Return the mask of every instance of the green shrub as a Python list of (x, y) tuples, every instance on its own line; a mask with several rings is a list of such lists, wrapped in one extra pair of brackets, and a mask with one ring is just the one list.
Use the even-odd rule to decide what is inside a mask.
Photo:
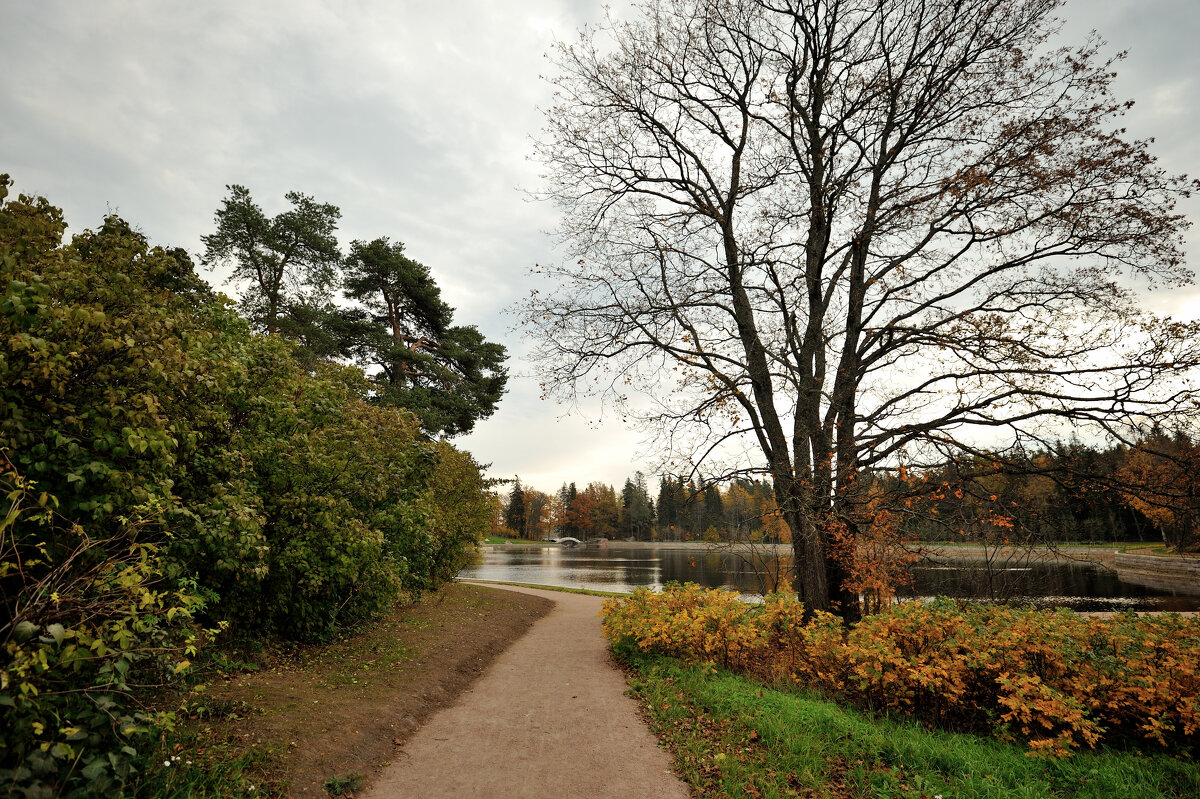
[(254, 342), (244, 324), (203, 286), (185, 253), (149, 247), (145, 238), (116, 217), (108, 217), (98, 232), (86, 231), (63, 247), (61, 213), (41, 199), (20, 198), (0, 206), (0, 336), (6, 344), (0, 363), (0, 443), (19, 470), (60, 501), (59, 514), (94, 531), (105, 529), (135, 506), (154, 502), (168, 522), (174, 538), (154, 542), (164, 547), (164, 569), (173, 577), (199, 576), (226, 601), (240, 590), (252, 592), (266, 570), (257, 485), (232, 441), (240, 408), (230, 399), (247, 390), (247, 365)]
[(64, 244), (62, 213), (41, 198), (8, 199), (8, 176), (0, 178), (0, 483), (10, 502), (0, 545), (0, 596), (4, 613), (0, 636), (5, 653), (0, 698), (5, 718), (0, 784), (31, 795), (117, 793), (131, 781), (174, 716), (149, 709), (148, 692), (185, 672), (192, 649), (227, 620), (247, 636), (322, 639), (376, 616), (401, 595), (431, 590), (455, 573), (486, 521), (481, 477), (470, 456), (424, 438), (412, 413), (378, 404), (360, 370), (298, 360), (294, 342), (253, 334), (226, 299), (209, 290), (184, 251), (149, 246), (147, 238), (113, 215)]
[(55, 499), (24, 479), (5, 460), (0, 471), (0, 488), (8, 503), (0, 534), (0, 576), (7, 622), (0, 630), (5, 658), (0, 677), (0, 705), (6, 717), (0, 747), (0, 781), (11, 794), (85, 796), (114, 793), (143, 767), (160, 730), (173, 726), (173, 713), (146, 709), (136, 696), (152, 687), (165, 685), (186, 672), (203, 636), (192, 620), (204, 602), (196, 592), (173, 588), (163, 577), (163, 562), (158, 546), (142, 540), (161, 514), (153, 505), (136, 509), (137, 516), (119, 521), (100, 539), (77, 525), (70, 525), (54, 512)]
[[(406, 411), (372, 405), (365, 401), (366, 385), (357, 371), (323, 366), (315, 376), (302, 375), (292, 361), (283, 358), (270, 370), (276, 385), (258, 395), (260, 399), (238, 438), (260, 490), (267, 569), (257, 604), (229, 608), (232, 614), (267, 625), (268, 629), (287, 636), (321, 639), (383, 611), (402, 590), (419, 591), (426, 588), (432, 546), (424, 497), (432, 450), (421, 438), (415, 418)], [(286, 379), (288, 391), (278, 385)]]
[(459, 451), (444, 441), (435, 445), (436, 460), (429, 488), (433, 553), (428, 577), (431, 589), (451, 579), (471, 561), (476, 543), (489, 528), (492, 517), (492, 506), (480, 467), (469, 454)]
[(98, 231), (84, 231), (64, 247), (62, 214), (43, 200), (21, 197), (0, 206), (0, 283), (6, 291), (0, 310), (0, 333), (8, 343), (0, 367), (0, 447), (8, 450), (18, 469), (60, 500), (63, 517), (99, 530), (140, 504), (155, 503), (173, 536), (156, 540), (167, 577), (195, 580), (214, 595), (206, 611), (208, 621), (228, 620), (247, 633), (319, 640), (374, 616), (401, 594), (430, 590), (456, 573), (481, 526), (482, 479), (474, 462), (448, 445), (428, 443), (411, 413), (373, 402), (371, 385), (359, 370), (323, 364), (305, 366), (295, 355), (295, 344), (274, 336), (257, 336), (198, 278), (185, 252), (154, 247), (117, 217), (108, 217)]

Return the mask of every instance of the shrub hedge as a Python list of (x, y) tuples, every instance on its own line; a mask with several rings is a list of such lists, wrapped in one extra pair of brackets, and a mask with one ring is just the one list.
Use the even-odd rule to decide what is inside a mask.
[(430, 591), (457, 572), (483, 529), (488, 507), (476, 463), (447, 444), (429, 441), (410, 412), (374, 403), (362, 371), (330, 364), (302, 364), (289, 340), (252, 334), (227, 299), (210, 291), (183, 250), (151, 247), (145, 237), (116, 216), (64, 243), (63, 214), (42, 198), (8, 198), (8, 175), (0, 175), (0, 488), (9, 501), (0, 528), (0, 705), (5, 721), (0, 737), (0, 787), (13, 796), (117, 794), (146, 760), (158, 732), (173, 723), (172, 715), (146, 709), (151, 691), (185, 672), (198, 645), (227, 623), (241, 635), (321, 640), (376, 616), (400, 596)]
[(904, 602), (849, 627), (830, 614), (816, 613), (806, 620), (803, 606), (792, 597), (775, 593), (759, 606), (739, 601), (732, 593), (687, 584), (670, 586), (659, 594), (641, 589), (628, 598), (604, 603), (604, 629), (607, 639), (686, 661), (718, 664), (771, 681), (789, 681), (878, 709), (894, 710), (959, 728), (996, 731), (1002, 738), (1024, 740), (1033, 752), (1062, 755), (1081, 745), (1134, 744), (1181, 750), (1194, 749), (1200, 741), (1200, 619), (1169, 615), (1142, 618), (1131, 613), (1108, 618), (1086, 618), (1072, 612), (941, 600), (930, 603)]

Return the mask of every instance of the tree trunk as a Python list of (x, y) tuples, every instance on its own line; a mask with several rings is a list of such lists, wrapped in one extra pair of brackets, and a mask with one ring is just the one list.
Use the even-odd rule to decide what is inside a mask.
[(804, 604), (806, 616), (816, 611), (830, 611), (826, 558), (823, 536), (813, 523), (804, 488), (790, 473), (790, 466), (787, 473), (780, 473), (778, 468), (773, 475), (776, 500), (784, 521), (791, 531), (796, 579), (795, 589), (799, 600)]
[(832, 508), (816, 509), (808, 488), (788, 474), (774, 477), (777, 502), (785, 522), (791, 531), (796, 577), (795, 589), (799, 600), (804, 603), (806, 617), (817, 611), (832, 612), (852, 623), (862, 617), (858, 594), (845, 587), (850, 574), (849, 564), (831, 554), (827, 530), (831, 524), (840, 520)]

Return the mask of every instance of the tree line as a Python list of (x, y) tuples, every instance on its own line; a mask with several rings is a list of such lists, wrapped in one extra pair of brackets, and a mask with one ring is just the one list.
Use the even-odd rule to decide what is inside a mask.
[[(187, 251), (157, 246), (117, 215), (64, 241), (66, 220), (44, 197), (8, 197), (9, 178), (0, 175), (0, 453), (0, 485), (6, 504), (0, 519), (0, 641), (5, 655), (0, 694), (5, 720), (0, 759), (0, 781), (16, 794), (77, 796), (119, 793), (139, 773), (172, 714), (148, 709), (147, 693), (182, 676), (214, 635), (321, 641), (380, 615), (398, 599), (433, 590), (458, 572), (488, 525), (490, 507), (478, 463), (440, 437), (489, 414), (503, 384), (502, 347), (472, 352), (470, 328), (455, 329), (426, 269), (406, 260), (396, 243), (356, 245), (341, 268), (346, 291), (366, 304), (348, 309), (313, 302), (317, 257), (332, 257), (331, 210), (294, 195), (293, 210), (272, 219), (255, 215), (240, 228), (255, 233), (227, 251), (253, 283), (238, 308), (201, 280)], [(248, 196), (236, 189), (218, 215), (218, 233), (206, 238), (212, 260), (233, 237), (230, 213), (248, 208)], [(356, 349), (320, 349), (318, 333), (332, 330), (337, 316), (360, 323)], [(460, 388), (476, 379), (477, 356), (490, 376), (480, 392)], [(329, 317), (310, 324), (313, 307)]]
[[(1181, 432), (1154, 430), (1132, 444), (1089, 445), (1078, 441), (1062, 442), (1019, 458), (1009, 454), (1002, 461), (986, 453), (924, 469), (894, 468), (865, 477), (864, 500), (856, 509), (867, 545), (884, 532), (876, 528), (885, 524), (895, 543), (917, 548), (922, 543), (964, 542), (982, 544), (1051, 546), (1087, 542), (1161, 541), (1180, 553), (1200, 549), (1200, 442)], [(493, 498), (493, 532), (530, 539), (561, 537), (675, 541), (791, 543), (791, 532), (779, 511), (770, 481), (743, 477), (721, 485), (661, 476), (656, 497), (650, 497), (645, 476), (640, 472), (626, 480), (620, 492), (599, 481), (579, 491), (573, 481), (551, 495), (523, 485), (517, 477), (505, 499)]]
[(915, 472), (899, 469), (877, 478), (876, 497), (888, 496), (887, 505), (904, 520), (900, 527), (912, 540), (989, 542), (1048, 545), (1072, 542), (1161, 541), (1178, 552), (1195, 551), (1200, 543), (1200, 441), (1180, 431), (1151, 430), (1130, 444), (1090, 445), (1074, 440), (1020, 456), (1009, 455), (1002, 461), (985, 453), (948, 462), (939, 467)]

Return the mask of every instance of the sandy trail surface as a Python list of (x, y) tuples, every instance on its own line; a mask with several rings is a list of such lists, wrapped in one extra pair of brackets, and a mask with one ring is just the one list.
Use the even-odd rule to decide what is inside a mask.
[(360, 795), (361, 799), (399, 799), (551, 797), (687, 799), (688, 790), (672, 772), (670, 757), (640, 718), (636, 701), (624, 694), (627, 687), (622, 674), (613, 663), (601, 634), (598, 614), (602, 600), (597, 597), (514, 587), (509, 589), (546, 597), (556, 603), (556, 607), (504, 652), (454, 705), (436, 714), (398, 750), (392, 764)]

